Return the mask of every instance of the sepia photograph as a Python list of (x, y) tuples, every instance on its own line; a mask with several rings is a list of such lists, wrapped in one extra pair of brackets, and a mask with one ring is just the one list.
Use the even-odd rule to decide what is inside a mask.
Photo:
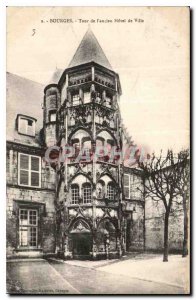
[(7, 294), (16, 295), (190, 295), (191, 224), (190, 219), (190, 66), (190, 6), (160, 7), (156, 6), (124, 7), (30, 6), (7, 6), (6, 11), (6, 166), (6, 276)]

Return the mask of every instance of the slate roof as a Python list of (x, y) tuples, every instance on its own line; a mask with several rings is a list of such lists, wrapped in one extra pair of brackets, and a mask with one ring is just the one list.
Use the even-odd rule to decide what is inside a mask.
[[(13, 141), (19, 143), (36, 146), (39, 146), (40, 142), (39, 141), (39, 133), (43, 126), (43, 113), (42, 106), (44, 93), (43, 92), (45, 86), (41, 84), (8, 72), (7, 73), (7, 80), (6, 84), (7, 88), (7, 98), (6, 102), (7, 102), (6, 108), (7, 128), (6, 133), (7, 141)], [(31, 137), (19, 134), (16, 129), (16, 119), (18, 114), (26, 115), (34, 118), (37, 120), (36, 125), (36, 137)]]
[(89, 27), (88, 29), (77, 49), (75, 54), (72, 59), (68, 67), (69, 68), (77, 66), (86, 63), (92, 62), (92, 61), (97, 63), (111, 70), (113, 70), (98, 41), (93, 33)]

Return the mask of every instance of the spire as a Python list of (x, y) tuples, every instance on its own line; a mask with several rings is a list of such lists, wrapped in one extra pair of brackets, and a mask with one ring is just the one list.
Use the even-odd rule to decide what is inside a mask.
[(100, 45), (95, 36), (91, 30), (91, 29), (89, 25), (88, 29), (74, 55), (68, 67), (70, 68), (73, 67), (86, 63), (94, 61), (95, 62), (111, 70), (112, 70), (112, 68)]

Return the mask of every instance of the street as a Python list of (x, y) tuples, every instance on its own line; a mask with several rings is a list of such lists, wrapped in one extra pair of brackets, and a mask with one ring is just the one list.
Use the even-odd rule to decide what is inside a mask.
[[(175, 282), (169, 283), (153, 281), (152, 278), (148, 279), (139, 274), (139, 270), (137, 268), (137, 275), (142, 278), (136, 278), (135, 273), (131, 271), (131, 265), (135, 264), (137, 259), (133, 260), (129, 259), (128, 260), (100, 261), (96, 262), (86, 261), (58, 261), (54, 259), (51, 259), (47, 261), (43, 259), (31, 260), (10, 260), (7, 264), (7, 292), (11, 294), (182, 294), (186, 293), (183, 286), (178, 285), (180, 281), (175, 284)], [(148, 265), (153, 260), (158, 259), (157, 258), (148, 259)], [(168, 268), (166, 264), (161, 262), (165, 268)], [(145, 262), (142, 258), (138, 263)]]

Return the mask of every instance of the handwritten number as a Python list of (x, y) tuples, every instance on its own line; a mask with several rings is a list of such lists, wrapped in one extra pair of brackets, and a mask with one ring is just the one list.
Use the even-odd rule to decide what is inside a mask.
[(32, 29), (33, 33), (32, 36), (34, 36), (36, 32), (36, 29)]

